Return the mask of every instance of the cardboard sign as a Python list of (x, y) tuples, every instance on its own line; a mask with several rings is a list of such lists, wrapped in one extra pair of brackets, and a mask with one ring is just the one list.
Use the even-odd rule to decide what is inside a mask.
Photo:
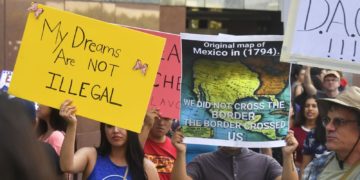
[(77, 114), (102, 122), (137, 132), (140, 132), (160, 62), (161, 56), (165, 42), (163, 38), (85, 17), (71, 13), (62, 11), (45, 6), (39, 5), (44, 11), (37, 19), (33, 13), (29, 14), (23, 37), (21, 47), (17, 59), (9, 92), (16, 96), (56, 108), (59, 108), (64, 99), (72, 99), (77, 108)]
[(178, 119), (180, 118), (180, 96), (181, 74), (181, 63), (182, 59), (181, 55), (180, 36), (175, 34), (168, 33), (139, 28), (133, 27), (127, 27), (134, 29), (165, 38), (166, 38), (166, 42), (154, 86), (148, 108), (153, 108), (155, 107), (160, 109), (160, 112), (163, 117)]
[(291, 6), (282, 52), (281, 61), (290, 62), (319, 67), (332, 69), (354, 73), (359, 73), (360, 65), (360, 10), (360, 4), (358, 0), (339, 1), (326, 1), (322, 0), (316, 1), (305, 1), (293, 0)]

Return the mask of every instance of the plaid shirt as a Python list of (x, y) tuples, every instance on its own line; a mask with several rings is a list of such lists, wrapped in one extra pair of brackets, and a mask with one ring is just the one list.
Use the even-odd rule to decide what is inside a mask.
[(302, 180), (317, 180), (318, 177), (323, 170), (331, 160), (331, 159), (335, 157), (335, 153), (334, 152), (330, 152), (332, 153), (325, 154), (317, 158), (316, 158), (309, 163), (305, 169), (303, 174), (302, 176)]

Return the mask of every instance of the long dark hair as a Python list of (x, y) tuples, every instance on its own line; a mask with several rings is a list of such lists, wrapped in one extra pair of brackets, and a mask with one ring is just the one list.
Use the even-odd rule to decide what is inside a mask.
[[(326, 141), (326, 130), (323, 124), (322, 125), (322, 121), (320, 115), (319, 116), (316, 122), (316, 126), (314, 130), (315, 138), (315, 140), (323, 145), (325, 145)], [(319, 119), (320, 117), (320, 121)]]
[(296, 81), (297, 80), (299, 76), (301, 71), (304, 69), (306, 69), (301, 65), (293, 64), (291, 68), (291, 81), (292, 83)]
[[(127, 130), (127, 137), (126, 154), (125, 152), (126, 159), (132, 179), (141, 180), (146, 180), (147, 176), (144, 167), (144, 153), (139, 141), (138, 134), (134, 132)], [(105, 124), (101, 122), (100, 128), (101, 136), (101, 140), (100, 145), (97, 149), (98, 154), (102, 155), (100, 156), (105, 156), (110, 154), (111, 150), (111, 145), (106, 137), (105, 130)]]
[(302, 102), (300, 111), (297, 116), (297, 120), (294, 126), (297, 127), (299, 127), (305, 124), (306, 123), (305, 110), (305, 105), (308, 99), (314, 99), (316, 102), (318, 106), (318, 110), (319, 114), (316, 120), (316, 122), (321, 122), (321, 118), (319, 108), (318, 102), (316, 101), (317, 99), (315, 95), (308, 95), (310, 96), (306, 96), (306, 99), (305, 97), (303, 102)]
[[(60, 131), (66, 131), (67, 125), (66, 121), (59, 115), (59, 110), (54, 108), (51, 108), (50, 106), (50, 124), (53, 129)], [(47, 132), (48, 129), (46, 121), (42, 119), (39, 119), (37, 130), (38, 135), (40, 136)]]

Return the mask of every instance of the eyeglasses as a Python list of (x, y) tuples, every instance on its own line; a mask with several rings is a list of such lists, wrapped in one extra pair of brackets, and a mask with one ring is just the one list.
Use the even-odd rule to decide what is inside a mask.
[[(336, 128), (347, 125), (347, 124), (357, 122), (356, 120), (347, 120), (339, 118), (334, 118), (332, 121), (332, 123), (334, 126)], [(322, 120), (322, 123), (325, 128), (331, 121), (332, 120), (328, 117), (324, 117)]]

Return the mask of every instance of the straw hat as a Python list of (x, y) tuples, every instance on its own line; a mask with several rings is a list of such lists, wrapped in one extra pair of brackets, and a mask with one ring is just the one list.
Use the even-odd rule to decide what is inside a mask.
[(343, 105), (343, 106), (351, 108), (359, 112), (360, 112), (360, 88), (356, 86), (349, 86), (335, 98), (323, 98), (318, 100), (320, 106), (324, 106), (321, 108), (327, 108), (324, 110), (328, 109), (329, 105), (329, 104), (333, 103)]

